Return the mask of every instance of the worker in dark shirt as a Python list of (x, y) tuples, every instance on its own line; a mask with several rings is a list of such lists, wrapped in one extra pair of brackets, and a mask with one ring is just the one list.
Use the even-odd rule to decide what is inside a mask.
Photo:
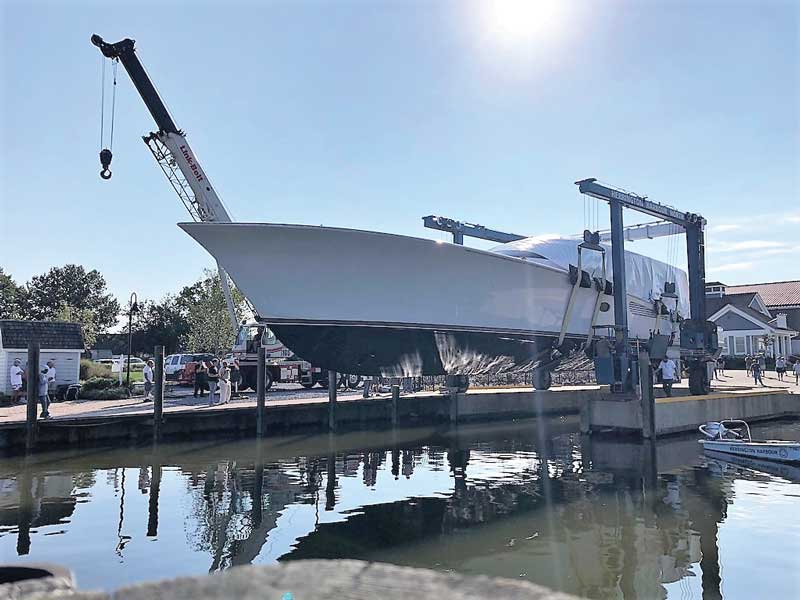
[(207, 371), (207, 377), (209, 389), (209, 405), (212, 406), (215, 404), (214, 397), (217, 391), (217, 387), (219, 379), (219, 360), (215, 358), (212, 362)]
[(207, 366), (204, 360), (201, 359), (196, 362), (194, 377), (194, 397), (205, 396), (205, 392), (208, 391), (207, 370)]

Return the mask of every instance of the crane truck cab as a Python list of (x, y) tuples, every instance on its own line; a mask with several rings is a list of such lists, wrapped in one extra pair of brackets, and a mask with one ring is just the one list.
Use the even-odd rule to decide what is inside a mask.
[(265, 389), (269, 389), (274, 382), (289, 383), (298, 383), (307, 389), (317, 384), (327, 386), (327, 373), (296, 356), (292, 351), (280, 342), (272, 331), (265, 325), (256, 321), (243, 321), (239, 327), (232, 351), (233, 357), (239, 361), (244, 386), (254, 390), (257, 386), (257, 367), (259, 345), (265, 349), (266, 366)]

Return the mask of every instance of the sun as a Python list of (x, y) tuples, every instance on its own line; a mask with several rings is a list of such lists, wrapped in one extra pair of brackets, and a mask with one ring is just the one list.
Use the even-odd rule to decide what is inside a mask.
[(487, 34), (498, 42), (510, 44), (532, 42), (551, 37), (561, 26), (564, 20), (564, 6), (565, 0), (486, 0), (482, 3), (483, 9), (483, 20)]

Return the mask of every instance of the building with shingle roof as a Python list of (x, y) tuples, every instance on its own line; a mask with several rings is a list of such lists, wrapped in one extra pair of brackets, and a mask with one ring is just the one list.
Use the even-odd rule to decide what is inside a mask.
[(51, 321), (0, 320), (0, 393), (9, 395), (11, 391), (9, 370), (16, 358), (20, 359), (23, 368), (27, 370), (27, 350), (29, 342), (38, 342), (40, 347), (40, 368), (44, 367), (48, 360), (53, 360), (56, 370), (56, 385), (65, 385), (78, 383), (79, 379), (80, 357), (85, 348), (81, 324), (75, 323)]
[[(727, 286), (720, 282), (706, 282), (706, 318), (714, 322), (722, 331), (721, 339), (725, 355), (740, 356), (757, 353), (762, 351), (771, 356), (786, 356), (800, 353), (800, 322), (796, 324), (789, 321), (789, 313), (792, 309), (791, 301), (794, 287), (782, 284), (799, 282), (781, 282), (743, 286)], [(796, 314), (791, 314), (800, 321), (800, 304)], [(768, 301), (762, 296), (760, 288), (766, 290)], [(788, 294), (780, 294), (781, 290), (788, 291)]]

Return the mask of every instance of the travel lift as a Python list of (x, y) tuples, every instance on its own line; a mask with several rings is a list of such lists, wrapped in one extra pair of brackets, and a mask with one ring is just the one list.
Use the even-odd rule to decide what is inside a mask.
[[(634, 194), (599, 184), (595, 178), (576, 182), (581, 193), (610, 203), (611, 229), (605, 232), (584, 232), (583, 241), (578, 248), (578, 267), (570, 266), (570, 280), (574, 285), (563, 320), (558, 346), (563, 342), (577, 287), (591, 287), (591, 276), (581, 269), (582, 249), (606, 252), (600, 241), (611, 241), (613, 285), (609, 286), (605, 278), (605, 258), (601, 278), (595, 278), (594, 287), (598, 289), (598, 297), (587, 342), (591, 349), (598, 383), (610, 385), (613, 392), (628, 393), (634, 390), (638, 382), (638, 356), (628, 341), (626, 279), (623, 242), (673, 235), (682, 230), (686, 232), (689, 286), (690, 318), (680, 321), (680, 356), (688, 368), (690, 392), (696, 395), (706, 395), (710, 389), (707, 364), (719, 353), (716, 326), (705, 319), (705, 298), (704, 217), (693, 213), (685, 213)], [(528, 236), (494, 230), (481, 225), (466, 223), (444, 217), (430, 215), (422, 218), (425, 227), (451, 233), (455, 244), (463, 244), (463, 236), (504, 243), (520, 240)], [(615, 318), (614, 335), (597, 339), (594, 324), (602, 295), (613, 293)], [(663, 358), (671, 340), (656, 329), (648, 343), (651, 358)], [(659, 218), (656, 222), (624, 227), (622, 213), (623, 207)], [(549, 387), (549, 373), (540, 369), (539, 377), (534, 379), (536, 389)], [(675, 298), (675, 283), (666, 283), (662, 298)], [(662, 312), (662, 302), (658, 301), (656, 307), (658, 317)]]

